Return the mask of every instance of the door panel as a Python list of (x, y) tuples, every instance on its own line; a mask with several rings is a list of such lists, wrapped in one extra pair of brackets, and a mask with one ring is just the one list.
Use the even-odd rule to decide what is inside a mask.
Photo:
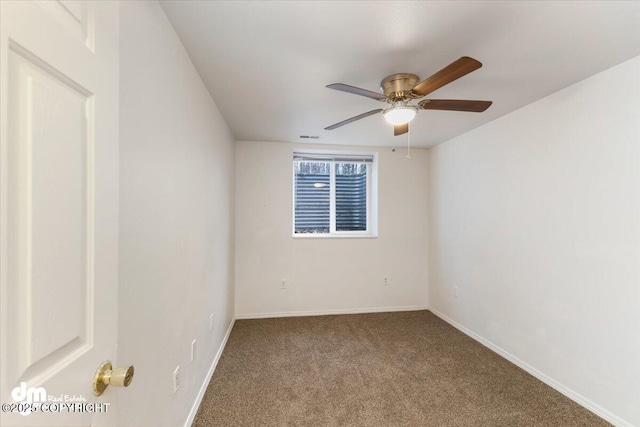
[(36, 60), (21, 49), (10, 46), (9, 59), (9, 114), (7, 124), (9, 131), (8, 227), (11, 232), (9, 255), (9, 303), (10, 318), (15, 319), (13, 337), (8, 344), (19, 356), (8, 355), (14, 364), (9, 371), (25, 382), (36, 376), (47, 376), (59, 369), (59, 363), (48, 363), (77, 351), (89, 349), (92, 344), (86, 332), (93, 329), (87, 298), (92, 294), (92, 243), (88, 238), (93, 235), (92, 225), (86, 220), (90, 209), (86, 202), (92, 199), (92, 186), (87, 184), (92, 174), (88, 156), (92, 115), (90, 93)]
[(95, 21), (95, 11), (92, 4), (86, 1), (70, 0), (58, 0), (54, 1), (48, 0), (39, 0), (40, 6), (47, 11), (50, 16), (56, 20), (60, 26), (72, 34), (79, 41), (84, 44), (93, 51), (94, 30), (93, 25)]
[(92, 381), (95, 370), (106, 358), (116, 362), (117, 323), (118, 137), (118, 2), (32, 1), (1, 1), (0, 29), (0, 117), (3, 125), (0, 131), (0, 186), (1, 340), (1, 403), (13, 402), (11, 391), (16, 387), (44, 387), (48, 404), (72, 395), (77, 403), (102, 403), (100, 413), (75, 408), (47, 413), (33, 412), (28, 415), (2, 413), (2, 425), (84, 426), (115, 423), (115, 390), (109, 388), (100, 398), (92, 394)]

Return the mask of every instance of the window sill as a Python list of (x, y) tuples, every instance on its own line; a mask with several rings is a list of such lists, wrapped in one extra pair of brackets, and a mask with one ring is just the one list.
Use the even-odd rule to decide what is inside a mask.
[(315, 234), (311, 233), (307, 234), (295, 234), (295, 233), (291, 236), (295, 239), (357, 239), (369, 239), (376, 238), (379, 236), (376, 234), (343, 234), (345, 235), (337, 234)]

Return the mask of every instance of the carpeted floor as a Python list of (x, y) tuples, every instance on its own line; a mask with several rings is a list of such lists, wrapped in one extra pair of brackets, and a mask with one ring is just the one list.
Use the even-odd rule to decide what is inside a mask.
[(250, 320), (237, 321), (196, 416), (194, 426), (545, 426), (609, 426), (606, 422), (465, 335), (427, 311)]

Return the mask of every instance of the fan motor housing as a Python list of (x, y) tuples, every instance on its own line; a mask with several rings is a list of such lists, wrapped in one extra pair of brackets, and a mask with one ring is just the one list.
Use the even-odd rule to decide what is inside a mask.
[(409, 73), (397, 73), (389, 76), (383, 79), (380, 84), (382, 90), (385, 96), (394, 98), (395, 97), (402, 96), (409, 91), (418, 83), (419, 79), (417, 75)]

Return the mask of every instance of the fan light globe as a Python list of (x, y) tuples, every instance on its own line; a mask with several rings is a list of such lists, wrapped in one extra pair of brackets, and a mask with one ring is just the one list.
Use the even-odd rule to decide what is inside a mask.
[(412, 106), (403, 105), (401, 106), (393, 107), (384, 112), (383, 116), (388, 123), (395, 125), (400, 125), (408, 123), (414, 119), (417, 114), (417, 109)]

